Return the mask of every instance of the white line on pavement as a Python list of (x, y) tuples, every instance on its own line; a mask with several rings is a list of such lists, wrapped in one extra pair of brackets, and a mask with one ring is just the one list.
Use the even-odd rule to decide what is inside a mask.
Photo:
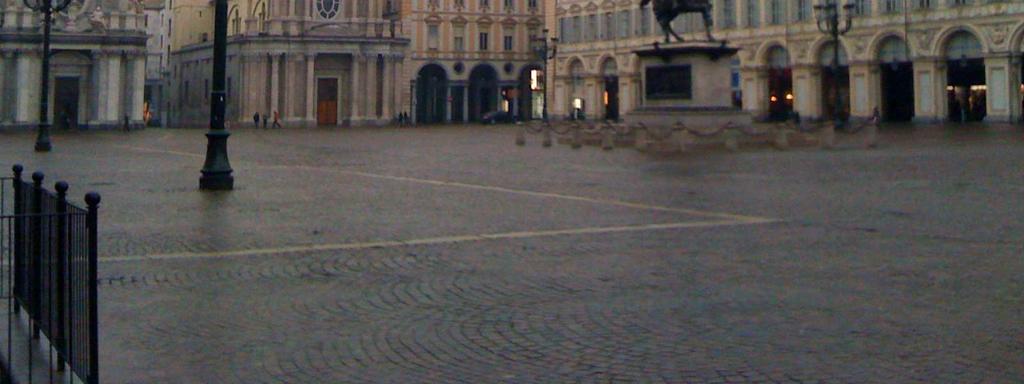
[(576, 235), (665, 230), (691, 228), (774, 223), (778, 220), (766, 219), (757, 220), (724, 220), (693, 222), (679, 222), (625, 226), (593, 227), (553, 230), (509, 232), (486, 234), (479, 234), (448, 236), (402, 240), (392, 240), (365, 242), (295, 246), (210, 252), (188, 252), (134, 256), (121, 256), (101, 258), (100, 262), (123, 262), (157, 260), (190, 259), (236, 257), (245, 257), (319, 251), (354, 250), (381, 248), (390, 248), (423, 245), (450, 244), (491, 240), (514, 239)]

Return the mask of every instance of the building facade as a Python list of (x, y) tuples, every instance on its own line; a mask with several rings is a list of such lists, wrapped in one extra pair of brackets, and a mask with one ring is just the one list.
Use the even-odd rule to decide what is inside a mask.
[[(1022, 59), (1024, 48), (1024, 2), (1004, 0), (853, 0), (853, 28), (840, 40), (838, 72), (830, 69), (835, 45), (816, 27), (814, 6), (821, 0), (713, 0), (714, 35), (742, 49), (729, 65), (736, 66), (736, 104), (761, 119), (782, 119), (794, 112), (805, 118), (818, 119), (830, 118), (838, 103), (841, 117), (868, 118), (877, 110), (883, 119), (893, 121), (1020, 121), (1022, 106)], [(549, 28), (557, 30), (561, 41), (557, 58), (551, 64), (555, 69), (552, 115), (565, 117), (577, 109), (592, 118), (615, 118), (638, 107), (641, 88), (634, 49), (662, 39), (650, 8), (641, 11), (633, 1), (559, 0), (553, 16), (548, 18)], [(702, 22), (696, 14), (679, 17), (674, 24), (687, 40), (702, 40)]]
[[(84, 0), (73, 2), (67, 10), (55, 15), (53, 25), (48, 117), (56, 129), (121, 127), (126, 123), (136, 127), (143, 124), (146, 45), (145, 17), (141, 4), (125, 0), (115, 1)], [(0, 128), (33, 128), (38, 124), (41, 92), (41, 15), (24, 7), (22, 1), (6, 1), (2, 11), (0, 32)]]
[(544, 84), (541, 59), (530, 49), (530, 40), (541, 36), (544, 25), (545, 2), (553, 4), (553, 0), (418, 0), (412, 2), (407, 18), (411, 28), (412, 50), (407, 75), (410, 80), (412, 117), (416, 123), (427, 124), (432, 123), (478, 121), (488, 112), (505, 111), (524, 119), (541, 118), (544, 93)]
[[(404, 66), (409, 42), (404, 36), (404, 25), (399, 19), (401, 4), (385, 0), (354, 1), (334, 0), (230, 0), (228, 13), (227, 78), (227, 123), (232, 124), (252, 124), (256, 114), (272, 119), (277, 115), (284, 126), (376, 125), (388, 123), (404, 108), (402, 101), (408, 99)], [(209, 121), (209, 103), (212, 69), (213, 5), (207, 0), (172, 0), (170, 103), (171, 126), (206, 126)]]
[(144, 111), (143, 116), (147, 125), (154, 126), (162, 126), (168, 119), (168, 97), (169, 91), (167, 81), (170, 77), (169, 64), (170, 49), (169, 29), (171, 25), (171, 13), (167, 6), (170, 0), (149, 0), (144, 3), (145, 26), (148, 38), (146, 45), (146, 76), (144, 94)]

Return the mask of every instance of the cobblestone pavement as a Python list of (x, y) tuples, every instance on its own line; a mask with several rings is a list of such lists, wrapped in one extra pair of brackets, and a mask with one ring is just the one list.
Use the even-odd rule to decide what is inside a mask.
[(779, 383), (799, 382), (874, 383), (1024, 383), (1024, 184), (1024, 136), (1018, 131), (932, 129), (925, 131), (884, 130), (880, 149), (748, 151), (655, 159), (631, 150), (541, 148), (536, 141), (516, 148), (510, 128), (448, 127), (421, 129), (236, 131), (229, 142), (238, 189), (228, 193), (199, 193), (196, 188), (206, 142), (200, 130), (151, 130), (129, 133), (56, 134), (52, 154), (32, 153), (32, 134), (0, 133), (0, 165), (18, 162), (47, 172), (47, 183), (67, 179), (78, 202), (86, 190), (101, 191), (101, 376), (110, 383), (328, 383), (351, 382), (434, 383), (608, 382)]

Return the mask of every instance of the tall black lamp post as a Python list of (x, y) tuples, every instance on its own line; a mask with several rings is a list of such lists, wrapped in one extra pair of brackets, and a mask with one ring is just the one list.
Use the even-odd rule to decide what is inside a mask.
[(843, 122), (840, 116), (842, 108), (839, 102), (838, 86), (839, 66), (840, 36), (848, 32), (852, 26), (852, 20), (854, 8), (854, 4), (848, 3), (841, 6), (843, 12), (840, 12), (840, 7), (837, 0), (825, 0), (825, 2), (814, 6), (816, 14), (817, 28), (823, 33), (831, 37), (833, 48), (833, 56), (830, 68), (832, 74), (833, 84), (831, 90), (833, 105), (833, 116), (835, 127), (841, 127)]
[(215, 0), (214, 40), (213, 45), (213, 72), (210, 113), (210, 129), (206, 135), (208, 139), (207, 151), (200, 181), (200, 190), (233, 190), (233, 178), (227, 152), (227, 140), (230, 135), (225, 128), (225, 112), (226, 102), (225, 97), (226, 47), (228, 16), (227, 4), (229, 0)]
[(543, 64), (544, 82), (544, 95), (542, 107), (542, 117), (544, 122), (548, 121), (548, 81), (550, 74), (548, 73), (547, 62), (555, 58), (557, 51), (557, 45), (558, 39), (551, 36), (549, 45), (548, 29), (543, 29), (542, 36), (533, 38), (530, 42), (531, 47)]
[(58, 0), (56, 5), (52, 0), (23, 0), (24, 5), (35, 12), (39, 12), (43, 14), (43, 38), (42, 61), (41, 87), (40, 92), (41, 96), (37, 139), (35, 145), (35, 150), (39, 152), (46, 152), (52, 149), (49, 132), (51, 125), (48, 118), (49, 106), (49, 98), (50, 46), (52, 18), (53, 13), (62, 11), (70, 5), (70, 0)]

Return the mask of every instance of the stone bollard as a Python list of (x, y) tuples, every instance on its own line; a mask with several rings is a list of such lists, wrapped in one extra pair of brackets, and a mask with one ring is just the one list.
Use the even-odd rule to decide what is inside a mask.
[(641, 151), (647, 151), (649, 143), (647, 131), (644, 129), (635, 129), (635, 137), (634, 146), (636, 150)]
[(785, 150), (789, 148), (789, 143), (788, 138), (789, 132), (786, 128), (782, 128), (777, 130), (776, 134), (775, 143), (774, 143), (776, 148), (781, 150)]
[(614, 146), (614, 130), (610, 126), (606, 126), (602, 131), (602, 137), (601, 144), (603, 150), (612, 150)]
[(873, 123), (869, 123), (867, 127), (865, 127), (866, 134), (865, 141), (865, 146), (868, 148), (876, 148), (878, 144), (878, 125)]
[(578, 124), (573, 126), (572, 130), (571, 147), (574, 149), (578, 149), (582, 147), (581, 126)]
[(833, 149), (835, 146), (835, 126), (833, 122), (827, 122), (823, 128), (820, 135), (822, 148), (827, 149)]
[(525, 144), (525, 134), (526, 126), (522, 125), (516, 134), (515, 141), (516, 145), (520, 146), (524, 146)]
[(726, 129), (723, 133), (725, 140), (725, 146), (727, 150), (735, 152), (739, 149), (739, 141), (738, 134), (735, 129)]
[(552, 147), (552, 141), (551, 128), (550, 124), (544, 124), (542, 130), (543, 128), (543, 132), (542, 147)]

